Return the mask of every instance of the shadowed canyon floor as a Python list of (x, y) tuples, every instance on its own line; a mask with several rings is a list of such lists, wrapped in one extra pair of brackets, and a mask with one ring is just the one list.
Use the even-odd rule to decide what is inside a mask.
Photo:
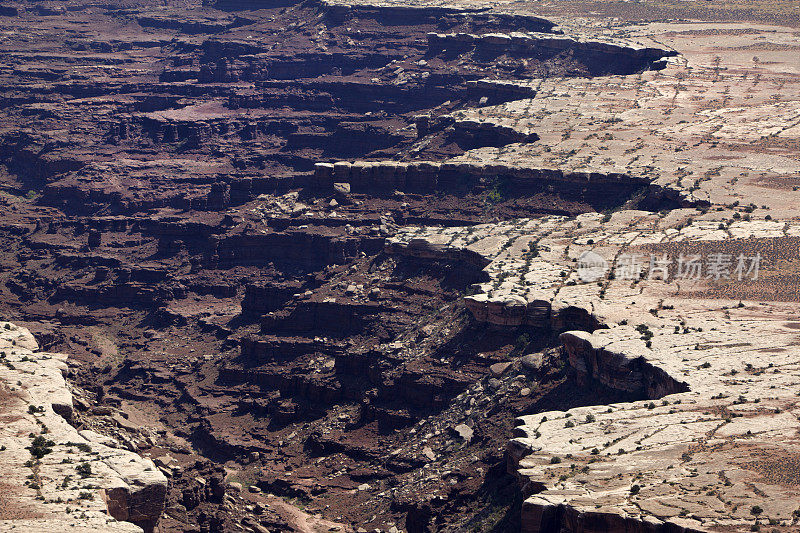
[[(707, 2), (641, 2), (637, 12), (616, 2), (467, 3), (291, 2), (268, 4), (239, 0), (183, 5), (123, 1), (105, 4), (6, 1), (0, 8), (0, 241), (0, 301), (2, 334), (0, 468), (4, 475), (0, 527), (17, 530), (287, 531), (794, 531), (797, 526), (798, 262), (800, 186), (800, 78), (797, 29), (795, 13), (779, 2), (726, 3), (712, 17)], [(608, 268), (585, 273), (588, 250)], [(688, 257), (696, 257), (697, 277), (679, 275)]]

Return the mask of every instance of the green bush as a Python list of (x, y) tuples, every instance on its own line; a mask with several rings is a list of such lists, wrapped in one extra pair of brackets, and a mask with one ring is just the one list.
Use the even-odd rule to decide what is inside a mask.
[(86, 478), (92, 476), (92, 471), (91, 466), (88, 462), (83, 462), (76, 467), (76, 471), (82, 478)]

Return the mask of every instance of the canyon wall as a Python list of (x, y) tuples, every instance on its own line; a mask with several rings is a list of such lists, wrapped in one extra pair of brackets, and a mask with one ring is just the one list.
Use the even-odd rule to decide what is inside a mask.
[(4, 424), (0, 437), (0, 471), (3, 481), (2, 508), (0, 512), (0, 529), (20, 531), (104, 531), (115, 532), (154, 531), (164, 508), (168, 480), (152, 461), (123, 449), (112, 439), (89, 430), (79, 430), (71, 424), (74, 417), (73, 399), (64, 377), (68, 369), (67, 356), (39, 351), (37, 342), (26, 329), (7, 322), (0, 322), (0, 411)]

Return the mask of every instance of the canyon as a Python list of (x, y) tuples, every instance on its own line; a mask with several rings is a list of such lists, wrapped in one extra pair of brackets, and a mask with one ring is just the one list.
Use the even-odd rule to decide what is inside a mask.
[[(358, 532), (445, 531), (603, 532), (794, 531), (798, 524), (797, 288), (800, 121), (797, 14), (758, 0), (742, 12), (737, 1), (712, 10), (703, 2), (640, 2), (635, 12), (616, 2), (462, 2), (342, 0), (174, 2), (7, 1), (0, 8), (0, 412), (1, 530), (26, 531)], [(707, 261), (694, 279), (677, 275), (689, 256)], [(586, 252), (601, 260), (599, 274), (586, 275)]]

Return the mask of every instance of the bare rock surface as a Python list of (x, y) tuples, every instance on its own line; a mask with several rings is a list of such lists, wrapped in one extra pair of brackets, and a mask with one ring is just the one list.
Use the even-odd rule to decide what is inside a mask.
[(67, 528), (71, 531), (132, 531), (153, 530), (163, 511), (168, 479), (151, 462), (131, 452), (106, 445), (101, 435), (88, 431), (79, 431), (69, 424), (73, 407), (72, 397), (64, 377), (67, 356), (39, 351), (37, 343), (28, 330), (4, 321), (0, 326), (0, 345), (2, 356), (0, 371), (0, 387), (3, 396), (1, 416), (4, 422), (1, 440), (3, 491), (0, 524), (4, 530), (43, 532)]
[[(639, 522), (647, 528), (665, 524), (699, 532), (717, 527), (747, 528), (762, 508), (764, 519), (788, 527), (796, 521), (791, 457), (795, 452), (791, 436), (797, 431), (795, 343), (796, 293), (790, 287), (769, 295), (753, 291), (781, 273), (779, 256), (763, 264), (759, 280), (711, 280), (647, 279), (648, 263), (641, 263), (632, 279), (610, 279), (606, 271), (598, 283), (582, 281), (578, 257), (586, 250), (600, 251), (607, 257), (678, 249), (731, 250), (730, 246), (794, 253), (794, 224), (741, 222), (734, 225), (747, 240), (716, 240), (717, 225), (695, 222), (678, 230), (663, 226), (664, 218), (643, 212), (619, 212), (604, 222), (601, 215), (588, 215), (553, 226), (547, 219), (514, 223), (505, 231), (494, 226), (472, 228), (448, 235), (429, 229), (428, 240), (480, 250), (493, 260), (486, 269), (493, 281), (478, 286), (478, 294), (466, 298), (476, 319), (500, 325), (525, 323), (559, 331), (565, 357), (580, 381), (598, 381), (611, 388), (640, 396), (640, 402), (532, 414), (517, 419), (516, 437), (509, 445), (509, 468), (517, 473), (526, 492), (534, 494), (523, 505), (523, 526), (526, 531), (543, 531), (562, 523), (578, 531), (596, 519), (624, 529), (626, 523)], [(406, 239), (427, 238), (412, 230)], [(536, 243), (538, 254), (532, 258), (530, 242)], [(577, 316), (584, 331), (569, 331), (578, 325)], [(403, 250), (403, 245), (395, 242), (392, 249)]]
[(121, 0), (98, 4), (6, 1), (0, 9), (0, 310), (22, 327), (0, 323), (2, 403), (0, 518), (3, 529), (152, 530), (168, 531), (409, 531), (643, 532), (797, 530), (797, 342), (800, 180), (797, 12), (794, 2), (681, 0), (504, 2), (380, 1), (259, 2), (240, 0), (175, 4)]
[[(527, 131), (531, 123), (547, 124), (539, 142), (502, 150), (478, 149), (457, 158), (481, 165), (512, 165), (518, 158), (563, 170), (566, 153), (587, 172), (598, 172), (607, 161), (607, 172), (629, 171), (641, 163), (639, 175), (652, 175), (650, 191), (671, 199), (680, 208), (658, 214), (628, 210), (606, 215), (581, 215), (573, 219), (544, 218), (463, 228), (407, 228), (389, 240), (388, 249), (405, 255), (433, 249), (443, 258), (475, 253), (491, 263), (484, 269), (490, 278), (465, 299), (476, 320), (499, 326), (534, 325), (559, 333), (563, 352), (580, 381), (594, 381), (640, 397), (640, 401), (520, 416), (508, 450), (510, 470), (516, 473), (528, 497), (522, 505), (522, 528), (526, 531), (593, 531), (601, 523), (610, 530), (681, 531), (748, 530), (754, 523), (789, 529), (796, 524), (795, 455), (797, 369), (795, 363), (797, 289), (791, 275), (797, 233), (792, 196), (798, 188), (787, 186), (798, 172), (794, 150), (763, 151), (764, 142), (791, 134), (797, 103), (792, 95), (784, 102), (736, 82), (717, 84), (727, 76), (747, 78), (752, 61), (741, 54), (737, 25), (727, 25), (731, 38), (706, 53), (702, 37), (665, 71), (635, 79), (551, 80), (536, 84), (536, 98), (504, 104), (489, 121)], [(725, 272), (717, 276), (704, 265), (696, 279), (678, 279), (677, 258), (691, 252), (706, 261), (723, 253)], [(777, 60), (756, 77), (795, 84), (794, 66)], [(735, 272), (736, 259), (758, 255), (765, 260), (757, 280)], [(660, 28), (672, 40), (689, 31), (703, 36), (704, 24), (642, 26), (645, 33)], [(594, 252), (605, 261), (598, 275), (587, 279), (582, 253)], [(456, 120), (492, 117), (491, 108), (463, 114)], [(759, 28), (777, 41), (790, 36), (782, 30)], [(658, 272), (651, 261), (669, 257), (668, 270)], [(575, 96), (597, 90), (596, 96), (586, 101)], [(742, 203), (741, 198), (755, 198), (759, 205)], [(719, 100), (711, 97), (716, 87), (722, 90)]]

